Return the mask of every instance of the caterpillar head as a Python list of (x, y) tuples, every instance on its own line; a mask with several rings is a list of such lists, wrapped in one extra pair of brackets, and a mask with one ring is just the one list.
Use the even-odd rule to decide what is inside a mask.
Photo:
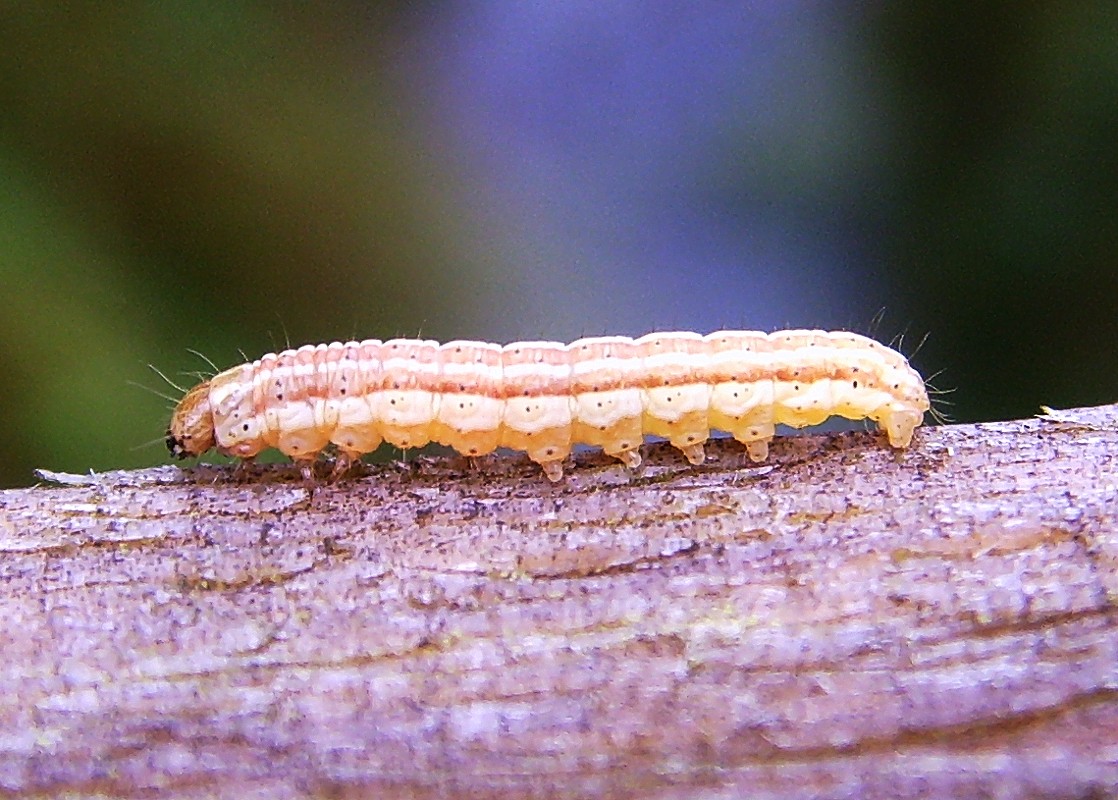
[(171, 454), (180, 459), (203, 454), (215, 445), (215, 433), (214, 420), (209, 396), (210, 382), (206, 381), (189, 390), (174, 410), (168, 430), (166, 440), (167, 446)]

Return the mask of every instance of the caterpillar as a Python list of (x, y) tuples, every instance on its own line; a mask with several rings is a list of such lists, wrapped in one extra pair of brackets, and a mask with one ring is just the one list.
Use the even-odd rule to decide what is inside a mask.
[(771, 333), (742, 331), (652, 333), (636, 339), (617, 336), (583, 338), (572, 343), (520, 342), (503, 345), (482, 342), (400, 339), (306, 345), (228, 369), (189, 390), (175, 408), (165, 440), (172, 455), (181, 459), (213, 449), (248, 461), (267, 448), (276, 448), (301, 465), (307, 477), (318, 454), (331, 443), (338, 452), (335, 473), (344, 472), (355, 459), (386, 442), (406, 450), (434, 441), (476, 457), (501, 447), (524, 451), (553, 482), (563, 477), (562, 463), (575, 444), (596, 446), (634, 470), (641, 465), (640, 447), (646, 435), (663, 436), (695, 466), (704, 462), (704, 444), (713, 429), (727, 432), (744, 445), (752, 461), (765, 461), (777, 423), (799, 428), (820, 423), (832, 415), (876, 421), (894, 448), (907, 448), (930, 405), (924, 381), (900, 353), (872, 339), (848, 331), (790, 330)]

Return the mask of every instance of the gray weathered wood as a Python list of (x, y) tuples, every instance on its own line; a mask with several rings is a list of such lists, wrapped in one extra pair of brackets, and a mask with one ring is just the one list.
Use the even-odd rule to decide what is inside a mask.
[(266, 467), (237, 482), (227, 468), (160, 469), (59, 480), (72, 485), (0, 492), (0, 796), (483, 797), (594, 796), (735, 798), (740, 797), (1107, 796), (1118, 789), (1118, 407), (1056, 413), (1049, 419), (921, 430), (913, 449), (897, 456), (869, 433), (778, 439), (769, 466), (753, 466), (735, 443), (714, 443), (709, 465), (694, 469), (664, 446), (651, 447), (645, 472), (633, 478), (597, 454), (583, 454), (563, 484), (550, 485), (521, 457), (493, 458), (472, 469), (453, 456), (370, 468), (362, 479), (308, 491), (290, 467)]

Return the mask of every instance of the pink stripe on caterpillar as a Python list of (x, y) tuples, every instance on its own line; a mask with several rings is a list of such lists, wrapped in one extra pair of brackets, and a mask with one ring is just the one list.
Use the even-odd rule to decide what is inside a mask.
[(342, 466), (386, 441), (400, 448), (416, 448), (435, 440), (467, 455), (483, 455), (501, 446), (526, 451), (552, 481), (562, 477), (562, 462), (575, 443), (596, 446), (633, 468), (640, 465), (639, 448), (646, 434), (665, 437), (695, 465), (704, 461), (703, 444), (713, 429), (726, 431), (745, 445), (752, 460), (765, 460), (777, 423), (803, 428), (834, 416), (877, 421), (894, 448), (906, 448), (930, 405), (923, 380), (902, 355), (880, 343), (854, 333), (792, 330), (775, 332), (721, 331), (705, 335), (687, 332), (654, 333), (639, 338), (594, 336), (571, 343), (521, 342), (504, 345), (465, 341), (446, 342), (402, 339), (307, 345), (234, 367), (191, 389), (175, 409), (168, 432), (168, 447), (176, 457), (196, 456), (214, 447), (228, 455), (247, 459), (272, 446), (299, 462), (312, 462), (329, 443), (336, 446)]

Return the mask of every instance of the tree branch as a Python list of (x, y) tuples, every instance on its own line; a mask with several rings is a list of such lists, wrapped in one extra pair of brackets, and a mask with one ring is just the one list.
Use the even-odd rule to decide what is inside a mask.
[(564, 482), (552, 486), (523, 457), (493, 458), (470, 471), (454, 456), (372, 467), (362, 479), (307, 490), (289, 466), (264, 468), (238, 482), (229, 468), (160, 469), (89, 476), (50, 476), (69, 485), (0, 492), (0, 670), (0, 794), (338, 796), (878, 797), (1108, 794), (1118, 786), (1118, 407), (1110, 406), (1015, 422), (922, 429), (911, 449), (896, 455), (869, 433), (777, 439), (768, 465), (757, 467), (733, 441), (710, 444), (711, 463), (695, 469), (664, 445), (647, 448), (649, 467), (634, 477), (598, 454), (582, 454)]

